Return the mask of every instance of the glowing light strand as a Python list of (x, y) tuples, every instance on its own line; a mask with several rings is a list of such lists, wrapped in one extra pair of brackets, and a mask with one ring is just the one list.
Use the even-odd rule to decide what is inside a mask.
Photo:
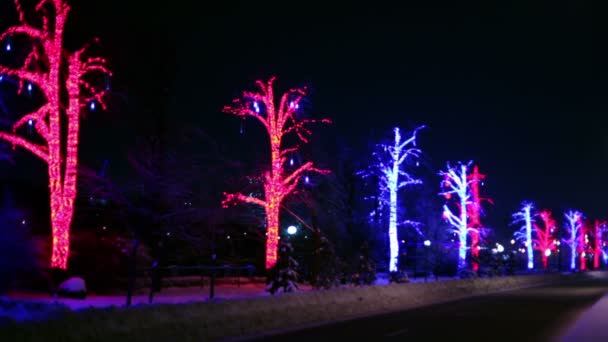
[(593, 240), (594, 238), (593, 248), (593, 252), (594, 256), (593, 265), (594, 269), (599, 269), (600, 265), (600, 255), (603, 255), (604, 235), (607, 229), (607, 223), (604, 221), (595, 220), (594, 225)]
[[(85, 77), (91, 73), (101, 73), (110, 76), (111, 72), (107, 69), (105, 60), (101, 58), (85, 57), (87, 46), (73, 53), (66, 52), (63, 48), (63, 36), (65, 24), (70, 8), (64, 0), (42, 0), (35, 6), (35, 11), (41, 14), (41, 27), (32, 26), (25, 19), (25, 13), (20, 1), (14, 0), (19, 17), (19, 25), (11, 27), (0, 35), (0, 41), (17, 34), (27, 36), (32, 43), (32, 49), (22, 65), (16, 69), (0, 66), (0, 74), (19, 78), (19, 93), (26, 83), (28, 90), (35, 84), (47, 101), (39, 108), (23, 117), (14, 124), (12, 133), (0, 132), (0, 139), (30, 151), (48, 164), (52, 234), (52, 244), (51, 267), (63, 269), (67, 268), (70, 244), (70, 227), (73, 215), (76, 192), (79, 130), (81, 109), (94, 99), (105, 109), (104, 95), (106, 89), (99, 89), (88, 82)], [(41, 146), (16, 135), (19, 128), (30, 121), (44, 142)], [(54, 13), (54, 20), (49, 20), (46, 13)], [(62, 133), (64, 126), (67, 132), (64, 140)], [(64, 92), (67, 96), (67, 102), (61, 98)], [(67, 70), (67, 76), (60, 75)], [(65, 154), (61, 149), (65, 145)], [(48, 6), (54, 7), (49, 12)], [(62, 122), (65, 117), (67, 122)]]
[[(299, 106), (299, 102), (306, 94), (305, 89), (290, 89), (281, 96), (278, 106), (276, 106), (273, 85), (276, 77), (271, 77), (268, 82), (255, 81), (259, 90), (255, 92), (244, 92), (241, 98), (235, 99), (231, 105), (224, 107), (223, 112), (243, 117), (253, 117), (261, 123), (268, 133), (270, 145), (270, 169), (264, 173), (264, 199), (244, 195), (240, 193), (224, 193), (223, 207), (242, 202), (261, 206), (265, 209), (267, 230), (266, 235), (266, 255), (265, 266), (267, 270), (271, 268), (277, 263), (279, 236), (279, 216), (281, 204), (286, 196), (293, 193), (304, 173), (313, 172), (325, 174), (330, 171), (315, 168), (313, 162), (306, 162), (290, 173), (286, 172), (284, 165), (289, 154), (299, 150), (299, 145), (288, 147), (283, 147), (283, 140), (286, 135), (293, 133), (297, 136), (301, 143), (307, 143), (312, 132), (306, 126), (312, 122), (331, 123), (329, 119), (315, 120), (305, 120), (297, 118), (295, 114)], [(261, 113), (265, 110), (265, 115)]]
[(362, 172), (363, 176), (378, 175), (379, 181), (379, 194), (376, 198), (381, 201), (384, 206), (388, 206), (389, 210), (389, 224), (388, 231), (390, 252), (389, 261), (389, 271), (394, 272), (398, 270), (397, 266), (398, 262), (399, 248), (398, 234), (397, 229), (399, 225), (407, 224), (415, 228), (419, 235), (423, 236), (418, 227), (419, 223), (414, 221), (406, 220), (402, 222), (398, 222), (397, 204), (398, 204), (398, 190), (407, 186), (417, 184), (422, 184), (422, 180), (414, 178), (411, 174), (403, 170), (402, 165), (407, 160), (414, 158), (419, 158), (422, 152), (416, 145), (417, 132), (426, 126), (418, 126), (407, 139), (402, 140), (400, 129), (396, 126), (393, 130), (394, 134), (394, 141), (390, 144), (380, 144), (378, 150), (373, 153), (377, 163), (371, 167), (369, 172)]
[(451, 231), (459, 236), (459, 246), (458, 271), (466, 269), (467, 245), (467, 239), (470, 232), (474, 231), (478, 233), (477, 229), (469, 227), (467, 208), (471, 201), (470, 185), (471, 181), (467, 175), (467, 170), (471, 163), (466, 164), (459, 162), (457, 166), (453, 167), (448, 162), (446, 171), (441, 171), (440, 174), (444, 179), (441, 185), (445, 190), (439, 194), (443, 196), (448, 200), (452, 199), (452, 195), (456, 195), (458, 202), (456, 205), (458, 211), (456, 215), (446, 203), (443, 208), (443, 218), (453, 227)]
[(540, 251), (542, 263), (544, 269), (548, 269), (548, 258), (557, 247), (554, 237), (556, 226), (556, 221), (552, 217), (551, 211), (543, 208), (538, 215), (542, 222), (542, 226), (535, 222), (533, 224), (535, 236), (532, 241), (533, 243), (534, 249)]
[(584, 219), (580, 220), (581, 227), (579, 232), (578, 239), (577, 251), (579, 258), (579, 269), (582, 271), (586, 270), (587, 263), (586, 260), (586, 256), (589, 251), (589, 241), (588, 236), (589, 230)]
[(566, 212), (565, 215), (567, 225), (567, 229), (571, 237), (563, 242), (567, 243), (571, 251), (570, 269), (575, 271), (576, 267), (576, 261), (577, 253), (580, 249), (579, 242), (581, 236), (583, 225), (582, 221), (583, 217), (582, 213), (579, 211), (569, 210), (571, 211)]
[(522, 223), (524, 224), (519, 230), (514, 233), (515, 238), (519, 241), (523, 243), (526, 248), (527, 252), (527, 268), (531, 270), (534, 268), (533, 244), (532, 235), (532, 219), (533, 215), (532, 213), (534, 205), (530, 202), (522, 202), (522, 208), (520, 211), (513, 214), (513, 224)]
[(489, 198), (481, 197), (479, 188), (481, 183), (486, 177), (486, 175), (479, 173), (479, 167), (475, 165), (472, 173), (467, 176), (470, 181), (471, 201), (467, 207), (468, 213), (468, 227), (476, 230), (470, 231), (471, 241), (471, 255), (474, 256), (472, 266), (474, 272), (478, 271), (479, 265), (477, 261), (479, 257), (480, 247), (479, 243), (481, 238), (488, 229), (484, 227), (481, 222), (482, 209), (481, 202), (486, 201), (493, 205), (493, 201)]

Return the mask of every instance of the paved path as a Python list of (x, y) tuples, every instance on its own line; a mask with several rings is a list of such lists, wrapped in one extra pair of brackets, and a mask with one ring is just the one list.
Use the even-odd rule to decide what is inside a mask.
[[(584, 321), (599, 323), (600, 314), (605, 313), (603, 317), (608, 317), (608, 299), (602, 298), (608, 291), (608, 279), (591, 279), (568, 285), (555, 285), (507, 292), (462, 300), (389, 314), (359, 319), (258, 339), (266, 341), (309, 341), (334, 340), (347, 341), (351, 340), (366, 341), (386, 340), (429, 341), (511, 341), (559, 341), (570, 332), (574, 323), (576, 333), (588, 323), (577, 320), (590, 314), (595, 320)], [(585, 342), (590, 340), (571, 335), (570, 341)], [(608, 321), (604, 326), (608, 329)], [(608, 341), (608, 337), (601, 340)], [(597, 305), (593, 304), (600, 300)]]
[(566, 330), (558, 340), (565, 342), (608, 342), (608, 295), (606, 295), (597, 302), (586, 311), (580, 315), (579, 319), (572, 324), (570, 328)]

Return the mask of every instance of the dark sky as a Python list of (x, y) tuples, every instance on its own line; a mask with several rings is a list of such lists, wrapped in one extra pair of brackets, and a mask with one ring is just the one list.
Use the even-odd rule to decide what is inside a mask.
[[(606, 32), (599, 24), (598, 10), (586, 1), (555, 1), (545, 6), (538, 2), (525, 1), (483, 6), (449, 5), (419, 1), (419, 5), (406, 7), (374, 7), (374, 2), (367, 2), (365, 8), (342, 7), (339, 13), (329, 3), (319, 8), (302, 2), (265, 7), (256, 2), (224, 2), (214, 7), (165, 1), (161, 7), (142, 9), (125, 6), (126, 1), (73, 1), (72, 42), (81, 42), (84, 37), (99, 36), (116, 73), (113, 89), (125, 99), (102, 117), (88, 117), (83, 127), (83, 161), (99, 166), (106, 157), (113, 166), (121, 163), (120, 151), (132, 144), (134, 127), (147, 124), (171, 127), (189, 123), (209, 131), (238, 158), (240, 145), (265, 147), (265, 142), (250, 135), (238, 136), (239, 121), (219, 110), (243, 89), (250, 87), (255, 79), (277, 74), (279, 88), (308, 84), (313, 89), (311, 114), (335, 120), (331, 127), (317, 129), (320, 135), (344, 137), (359, 149), (365, 147), (370, 136), (378, 136), (397, 125), (406, 130), (422, 123), (430, 127), (420, 135), (420, 144), (437, 172), (449, 160), (475, 160), (488, 175), (486, 191), (496, 201), (493, 222), (504, 222), (524, 198), (560, 212), (567, 207), (579, 208), (591, 217), (605, 217), (608, 167), (607, 104)], [(112, 140), (104, 138), (108, 131), (112, 132)]]

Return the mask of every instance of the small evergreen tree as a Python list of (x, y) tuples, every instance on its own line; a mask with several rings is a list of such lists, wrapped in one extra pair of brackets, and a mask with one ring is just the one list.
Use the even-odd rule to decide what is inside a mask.
[(297, 273), (298, 263), (292, 256), (293, 250), (291, 243), (282, 240), (279, 250), (279, 257), (276, 265), (270, 270), (270, 274), (268, 278), (268, 282), (266, 290), (272, 294), (275, 294), (279, 289), (283, 289), (283, 292), (294, 292), (298, 290), (297, 282), (299, 278), (299, 274)]
[(355, 271), (353, 275), (352, 280), (355, 285), (369, 285), (373, 283), (376, 279), (376, 267), (375, 263), (371, 257), (370, 250), (368, 243), (364, 242), (361, 248), (360, 254), (355, 266)]
[(341, 261), (335, 253), (335, 251), (329, 240), (325, 237), (321, 237), (319, 247), (314, 252), (316, 257), (318, 257), (320, 261), (319, 270), (314, 279), (312, 279), (313, 286), (317, 289), (328, 289), (339, 285), (343, 276)]

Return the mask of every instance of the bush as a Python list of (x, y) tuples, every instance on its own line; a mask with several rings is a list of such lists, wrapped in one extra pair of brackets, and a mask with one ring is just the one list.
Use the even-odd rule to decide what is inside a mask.
[[(125, 290), (128, 271), (129, 254), (131, 250), (132, 240), (116, 233), (108, 233), (102, 234), (92, 231), (73, 231), (72, 248), (69, 264), (69, 274), (65, 275), (82, 277), (87, 283), (89, 290), (99, 293)], [(146, 246), (140, 245), (138, 250), (137, 265), (138, 273), (142, 274), (144, 269), (150, 267), (151, 261)]]

